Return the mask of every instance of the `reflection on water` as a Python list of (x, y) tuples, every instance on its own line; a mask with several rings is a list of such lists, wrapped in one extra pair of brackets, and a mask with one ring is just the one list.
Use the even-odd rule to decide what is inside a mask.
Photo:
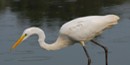
[[(38, 43), (37, 40), (37, 36), (33, 36), (31, 37), (27, 40), (22, 43), (21, 44), (17, 49), (12, 52), (9, 51), (9, 50), (11, 46), (20, 36), (25, 28), (27, 28), (31, 26), (37, 26), (43, 29), (44, 29), (47, 38), (46, 41), (50, 43), (55, 41), (58, 35), (58, 30), (60, 29), (61, 25), (68, 21), (77, 17), (92, 15), (116, 14), (120, 16), (121, 18), (120, 22), (118, 25), (111, 29), (105, 32), (104, 33), (99, 40), (101, 40), (109, 49), (109, 64), (112, 65), (125, 65), (123, 64), (129, 65), (130, 63), (129, 62), (130, 58), (128, 57), (130, 53), (128, 49), (130, 49), (129, 38), (130, 40), (130, 34), (129, 36), (130, 30), (129, 31), (130, 25), (130, 13), (129, 15), (130, 9), (130, 4), (129, 0), (61, 0), (45, 0), (47, 1), (41, 0), (0, 0), (0, 64), (7, 65), (13, 64), (14, 65), (37, 65), (35, 64), (41, 65), (45, 64), (46, 65), (83, 65), (87, 64), (85, 56), (81, 47), (77, 44), (73, 46), (65, 48), (65, 49), (57, 51), (46, 51), (40, 48)], [(105, 63), (104, 58), (104, 54), (103, 50), (99, 49), (100, 48), (94, 45), (88, 44), (88, 50), (90, 53), (92, 60), (92, 65), (102, 65)]]
[(40, 0), (36, 1), (38, 0), (16, 0), (10, 1), (0, 0), (1, 1), (0, 4), (1, 2), (0, 8), (3, 8), (1, 9), (8, 7), (10, 7), (12, 12), (13, 12), (17, 13), (18, 17), (18, 18), (22, 20), (22, 24), (24, 20), (29, 19), (29, 22), (36, 26), (41, 26), (42, 21), (40, 21), (44, 19), (43, 18), (49, 19), (50, 21), (50, 18), (56, 18), (60, 19), (64, 21), (64, 20), (66, 21), (72, 19), (76, 17), (90, 15), (95, 15), (99, 14), (101, 8), (105, 6), (113, 5), (117, 5), (122, 3), (123, 2), (125, 1), (123, 0), (114, 0), (112, 1), (108, 0), (102, 1), (104, 0), (61, 0), (63, 1), (57, 0), (52, 0), (54, 1), (47, 0), (49, 1)]

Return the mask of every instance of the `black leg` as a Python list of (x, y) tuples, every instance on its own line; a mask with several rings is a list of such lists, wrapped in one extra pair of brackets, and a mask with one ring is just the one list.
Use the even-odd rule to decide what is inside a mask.
[(91, 40), (91, 42), (92, 42), (99, 46), (103, 48), (105, 52), (105, 55), (106, 65), (108, 65), (108, 51), (107, 47), (104, 46), (100, 44), (94, 40)]
[(80, 42), (86, 55), (88, 59), (88, 65), (92, 64), (91, 63), (91, 59), (85, 47), (85, 43), (84, 42)]

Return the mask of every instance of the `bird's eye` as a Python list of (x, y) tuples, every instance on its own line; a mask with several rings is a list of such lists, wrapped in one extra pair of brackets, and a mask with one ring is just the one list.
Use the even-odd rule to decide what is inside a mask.
[(27, 36), (27, 34), (24, 35)]

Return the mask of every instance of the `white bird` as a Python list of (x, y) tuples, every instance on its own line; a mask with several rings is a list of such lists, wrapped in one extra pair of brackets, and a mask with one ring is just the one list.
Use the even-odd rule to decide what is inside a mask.
[(25, 30), (19, 40), (13, 45), (11, 49), (15, 49), (19, 44), (30, 36), (34, 34), (37, 34), (39, 38), (38, 41), (41, 47), (47, 50), (58, 50), (62, 48), (66, 47), (75, 43), (79, 42), (82, 46), (85, 52), (87, 57), (88, 57), (88, 65), (92, 64), (91, 63), (91, 60), (86, 49), (85, 48), (85, 42), (86, 42), (90, 41), (99, 46), (103, 48), (105, 51), (106, 65), (108, 65), (108, 51), (106, 47), (100, 44), (94, 40), (95, 37), (101, 34), (104, 30), (109, 28), (114, 25), (118, 23), (119, 18), (120, 19), (117, 15), (109, 14), (111, 15), (99, 16), (89, 16), (77, 18), (66, 23), (62, 26), (59, 32), (59, 35), (57, 39), (54, 43), (50, 44), (47, 44), (45, 41), (45, 35), (43, 30), (37, 27), (32, 27)]

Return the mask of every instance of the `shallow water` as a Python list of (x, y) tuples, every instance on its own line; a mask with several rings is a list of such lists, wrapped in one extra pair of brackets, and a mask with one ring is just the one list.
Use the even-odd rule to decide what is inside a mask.
[[(111, 29), (105, 31), (97, 40), (109, 48), (109, 65), (128, 65), (130, 64), (129, 60), (130, 60), (129, 54), (130, 56), (130, 50), (129, 52), (130, 46), (130, 40), (129, 42), (130, 36), (130, 2), (127, 0), (112, 0), (114, 1), (106, 0), (107, 1), (99, 0), (92, 1), (84, 0), (62, 0), (64, 1), (56, 0), (51, 1), (37, 0), (14, 0), (10, 1), (6, 0), (0, 0), (0, 64), (5, 65), (37, 65), (35, 64), (42, 65), (87, 65), (87, 60), (83, 50), (82, 47), (78, 44), (56, 51), (47, 51), (43, 49), (41, 49), (37, 41), (38, 37), (34, 35), (20, 44), (14, 51), (10, 51), (11, 47), (20, 36), (24, 30), (25, 29), (32, 26), (36, 26), (42, 28), (45, 32), (47, 37), (46, 42), (51, 43), (55, 41), (58, 35), (58, 32), (62, 24), (77, 17), (92, 15), (118, 14), (121, 18), (118, 25), (115, 26)], [(92, 59), (92, 65), (104, 65), (105, 63), (104, 55), (104, 51), (99, 47), (89, 42), (88, 43), (87, 45), (89, 53)]]

